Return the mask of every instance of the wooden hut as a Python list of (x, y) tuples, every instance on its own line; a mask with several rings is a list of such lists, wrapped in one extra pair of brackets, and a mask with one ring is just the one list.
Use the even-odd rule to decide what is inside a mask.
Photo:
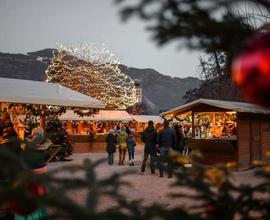
[(266, 160), (265, 153), (270, 150), (270, 110), (253, 104), (247, 103), (204, 99), (199, 99), (183, 105), (179, 106), (161, 114), (162, 117), (169, 119), (175, 118), (183, 123), (186, 136), (189, 136), (191, 140), (191, 148), (199, 147), (204, 155), (204, 164), (211, 164), (221, 162), (235, 161), (239, 163), (241, 167), (246, 167), (250, 166), (253, 160)]
[(96, 114), (92, 116), (87, 116), (81, 117), (72, 111), (68, 110), (66, 113), (58, 118), (62, 121), (66, 121), (65, 125), (67, 130), (70, 135), (71, 139), (74, 144), (74, 152), (76, 153), (93, 152), (91, 151), (100, 152), (105, 152), (106, 146), (105, 140), (109, 129), (114, 128), (117, 124), (121, 122), (126, 123), (132, 120), (132, 118), (126, 111), (108, 110), (101, 110)]

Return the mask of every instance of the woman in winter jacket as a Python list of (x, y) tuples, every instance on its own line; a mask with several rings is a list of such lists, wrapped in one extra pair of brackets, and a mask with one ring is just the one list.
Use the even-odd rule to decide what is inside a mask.
[(125, 130), (125, 128), (121, 128), (120, 132), (117, 137), (117, 141), (119, 148), (119, 165), (123, 165), (125, 160), (125, 158), (127, 147), (128, 136)]
[(108, 154), (108, 161), (109, 165), (112, 165), (114, 162), (114, 154), (116, 149), (117, 139), (115, 135), (114, 136), (114, 131), (112, 128), (110, 131), (109, 129), (109, 133), (107, 137), (106, 138), (107, 148), (106, 150)]

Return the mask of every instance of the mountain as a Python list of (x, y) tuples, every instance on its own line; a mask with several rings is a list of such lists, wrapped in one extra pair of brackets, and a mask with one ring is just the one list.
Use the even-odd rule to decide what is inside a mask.
[[(153, 69), (141, 69), (129, 67), (120, 64), (120, 69), (133, 79), (140, 83), (140, 87), (143, 92), (143, 105), (144, 109), (147, 114), (157, 114), (160, 109), (165, 110), (183, 104), (183, 95), (189, 90), (198, 87), (201, 82), (198, 78), (190, 77), (184, 78), (172, 77), (161, 74)], [(46, 70), (50, 60), (53, 56), (53, 53), (58, 50), (53, 49), (46, 49), (38, 51), (32, 52), (25, 54), (20, 54), (0, 53), (0, 77), (34, 80), (41, 81), (45, 80), (45, 70)]]
[(198, 78), (192, 77), (182, 78), (176, 77), (172, 77), (161, 74), (153, 69), (142, 69), (127, 67), (123, 65), (119, 65), (120, 69), (124, 72), (131, 78), (139, 82), (143, 92), (144, 97), (145, 96), (154, 104), (160, 109), (164, 111), (169, 109), (180, 105), (184, 103), (184, 101), (182, 98), (187, 91), (191, 89), (199, 87), (201, 82)]

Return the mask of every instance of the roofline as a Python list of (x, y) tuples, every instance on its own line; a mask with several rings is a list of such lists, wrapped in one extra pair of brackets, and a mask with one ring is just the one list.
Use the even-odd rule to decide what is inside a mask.
[[(204, 104), (216, 107), (227, 110), (232, 110), (238, 112), (256, 113), (259, 114), (270, 114), (270, 110), (260, 106), (250, 103), (242, 102), (226, 101), (222, 100), (206, 99), (200, 99), (202, 98), (198, 99), (171, 109), (171, 110), (161, 113), (160, 116), (163, 117), (169, 114), (177, 112), (184, 112), (189, 110), (193, 107), (197, 105)], [(213, 102), (217, 102), (217, 101), (226, 103), (235, 104), (236, 106), (240, 104), (245, 105), (243, 104), (247, 105), (247, 104), (254, 107), (258, 107), (258, 111), (254, 110), (253, 111), (251, 110), (249, 111), (241, 110), (239, 106), (239, 108), (232, 108), (220, 105), (219, 105), (216, 103), (210, 103)]]

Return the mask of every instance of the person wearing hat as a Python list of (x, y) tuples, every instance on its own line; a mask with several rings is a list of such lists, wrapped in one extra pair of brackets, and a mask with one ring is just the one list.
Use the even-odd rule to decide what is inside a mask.
[(141, 168), (141, 174), (144, 174), (146, 166), (146, 162), (147, 162), (149, 155), (150, 157), (150, 164), (151, 174), (154, 174), (155, 172), (155, 167), (154, 162), (156, 153), (157, 139), (158, 135), (156, 130), (155, 130), (153, 121), (149, 119), (147, 128), (143, 131), (141, 138), (142, 142), (144, 142), (145, 146), (144, 147), (144, 155), (143, 162)]
[(107, 145), (106, 150), (108, 154), (108, 163), (109, 165), (113, 165), (114, 161), (114, 154), (116, 149), (117, 139), (114, 133), (114, 131), (115, 130), (111, 129), (110, 128), (109, 133), (106, 138), (106, 141)]
[(47, 160), (50, 154), (49, 149), (49, 148), (52, 143), (50, 139), (44, 137), (44, 132), (43, 128), (39, 127), (32, 129), (32, 133), (31, 137), (26, 144), (25, 149), (23, 154), (23, 158), (25, 162), (29, 167), (30, 168), (37, 171), (38, 172), (47, 172), (46, 160)]

